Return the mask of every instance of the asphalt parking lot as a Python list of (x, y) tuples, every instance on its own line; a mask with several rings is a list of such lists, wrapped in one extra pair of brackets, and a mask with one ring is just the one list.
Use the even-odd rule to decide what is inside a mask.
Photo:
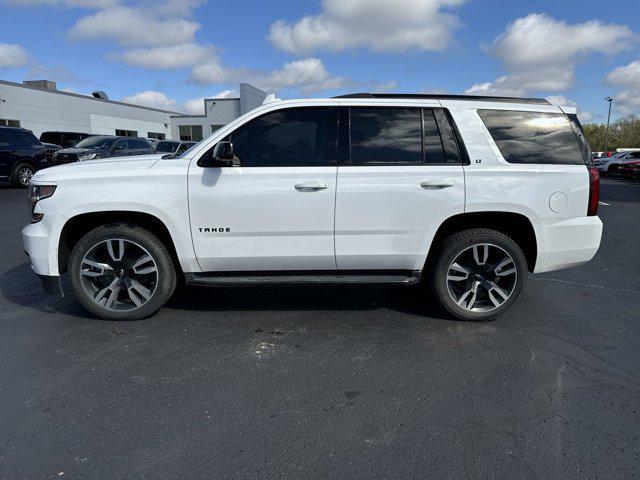
[(606, 226), (602, 247), (592, 263), (579, 268), (532, 277), (518, 305), (498, 321), (484, 324), (464, 323), (438, 317), (416, 289), (366, 287), (194, 289), (177, 297), (155, 317), (138, 322), (112, 322), (91, 318), (70, 295), (60, 300), (46, 296), (23, 254), (19, 232), (26, 218), (26, 192), (1, 185), (0, 272), (0, 479), (86, 478), (91, 479), (355, 478), (514, 479), (638, 479), (640, 470), (640, 183), (603, 179), (600, 214)]

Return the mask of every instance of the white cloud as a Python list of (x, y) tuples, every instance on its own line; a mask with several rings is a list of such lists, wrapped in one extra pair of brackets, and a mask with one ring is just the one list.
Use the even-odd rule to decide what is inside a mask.
[(120, 55), (113, 55), (112, 58), (118, 58), (130, 65), (154, 69), (169, 69), (182, 68), (209, 61), (215, 57), (215, 48), (209, 45), (203, 45), (192, 43), (161, 47), (132, 49), (126, 51)]
[(545, 98), (552, 104), (562, 107), (575, 107), (577, 110), (577, 114), (582, 124), (590, 122), (594, 119), (594, 113), (587, 111), (582, 111), (579, 106), (577, 102), (568, 98), (563, 95), (550, 95)]
[(28, 61), (28, 56), (26, 50), (22, 46), (15, 44), (0, 43), (0, 68), (12, 68), (25, 66)]
[(496, 95), (527, 95), (533, 92), (558, 92), (568, 89), (574, 82), (576, 65), (588, 55), (593, 53), (612, 54), (629, 48), (639, 37), (625, 25), (605, 24), (596, 20), (575, 24), (568, 24), (544, 14), (530, 14), (509, 24), (505, 32), (497, 37), (490, 45), (482, 46), (486, 52), (500, 61), (504, 69), (511, 73), (500, 77), (493, 82), (477, 83), (467, 89), (466, 93), (480, 93)]
[(269, 39), (273, 45), (284, 51), (302, 56), (315, 51), (340, 51), (349, 49), (366, 48), (376, 52), (398, 52), (413, 49), (421, 51), (440, 51), (446, 49), (451, 41), (451, 31), (458, 26), (459, 20), (449, 10), (462, 4), (467, 0), (322, 0), (322, 13), (312, 16), (306, 16), (291, 24), (281, 20), (274, 23), (270, 28)]
[(636, 114), (640, 112), (640, 60), (636, 60), (627, 65), (616, 68), (606, 76), (606, 83), (612, 85), (623, 89), (614, 96), (614, 106), (615, 110), (623, 114)]
[(146, 91), (140, 92), (130, 96), (125, 97), (121, 100), (126, 103), (130, 103), (159, 109), (175, 111), (177, 107), (176, 101), (167, 97), (163, 92), (148, 90)]
[(89, 9), (100, 8), (106, 8), (118, 4), (118, 0), (9, 0), (6, 2), (18, 6), (32, 7), (30, 6), (48, 6), (65, 7), (69, 8), (78, 7)]
[(234, 90), (224, 90), (213, 95), (209, 96), (204, 96), (181, 103), (169, 97), (163, 92), (149, 90), (140, 92), (125, 97), (121, 100), (126, 103), (130, 103), (155, 108), (179, 112), (183, 112), (196, 115), (204, 113), (204, 99), (237, 97), (237, 92)]
[(342, 77), (334, 76), (328, 72), (320, 59), (314, 58), (308, 58), (286, 63), (281, 69), (275, 70), (267, 74), (256, 77), (252, 81), (259, 87), (274, 92), (287, 88), (295, 88), (306, 94), (327, 90), (337, 89), (352, 83)]
[(121, 45), (147, 45), (151, 46), (162, 45), (173, 45), (191, 42), (195, 34), (202, 26), (198, 23), (182, 18), (159, 18), (142, 9), (122, 6), (117, 6), (102, 10), (82, 18), (75, 23), (69, 32), (69, 38), (74, 40), (97, 39), (105, 38), (114, 40)]

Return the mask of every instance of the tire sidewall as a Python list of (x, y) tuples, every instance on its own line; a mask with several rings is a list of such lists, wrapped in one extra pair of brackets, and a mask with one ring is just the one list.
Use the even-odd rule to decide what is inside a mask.
[(32, 172), (32, 177), (34, 173), (35, 175), (36, 169), (32, 166), (25, 162), (19, 162), (14, 166), (13, 171), (11, 178), (11, 183), (15, 186), (22, 188), (27, 188), (29, 185), (21, 185), (19, 177), (19, 171), (25, 167), (29, 168)]
[[(451, 237), (455, 241), (445, 246), (441, 252), (434, 271), (434, 285), (438, 299), (444, 308), (455, 317), (463, 320), (476, 321), (489, 321), (500, 315), (510, 308), (520, 295), (526, 285), (527, 273), (527, 261), (522, 251), (515, 242), (508, 237), (498, 232), (482, 230), (482, 233), (472, 234), (473, 231), (465, 231)], [(471, 312), (460, 307), (449, 294), (446, 278), (449, 266), (462, 251), (474, 245), (486, 243), (495, 245), (503, 249), (513, 258), (516, 268), (516, 284), (512, 293), (508, 300), (498, 308), (489, 312)]]
[[(133, 320), (145, 318), (153, 314), (164, 305), (175, 289), (176, 283), (175, 269), (170, 256), (163, 244), (151, 233), (139, 227), (127, 225), (108, 225), (94, 229), (84, 236), (75, 246), (70, 257), (69, 268), (71, 283), (77, 299), (85, 308), (98, 317), (113, 320)], [(115, 311), (102, 308), (90, 299), (83, 286), (80, 273), (81, 262), (88, 251), (100, 242), (113, 238), (124, 239), (134, 242), (145, 248), (153, 258), (158, 268), (158, 284), (150, 300), (140, 307), (126, 311)]]

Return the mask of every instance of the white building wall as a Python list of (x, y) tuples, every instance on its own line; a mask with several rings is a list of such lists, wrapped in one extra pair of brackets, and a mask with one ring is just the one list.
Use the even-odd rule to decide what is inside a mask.
[(116, 129), (131, 130), (136, 131), (138, 136), (143, 137), (147, 137), (150, 132), (159, 133), (163, 133), (167, 139), (171, 139), (171, 129), (169, 123), (162, 123), (126, 118), (119, 118), (103, 115), (90, 114), (91, 133), (110, 135), (114, 135)]
[(203, 130), (203, 139), (211, 135), (211, 125), (225, 125), (234, 120), (240, 116), (240, 98), (222, 98), (220, 99), (205, 99), (204, 102), (205, 115), (180, 115), (171, 117), (172, 131), (172, 138), (179, 139), (179, 125), (200, 125)]
[(116, 102), (97, 99), (87, 96), (53, 90), (29, 87), (12, 82), (0, 81), (0, 119), (19, 120), (22, 127), (33, 131), (38, 138), (45, 131), (67, 131), (97, 134), (114, 135), (117, 129), (137, 131), (140, 137), (147, 137), (149, 132), (164, 133), (167, 139), (179, 139), (179, 125), (201, 125), (204, 139), (211, 135), (211, 125), (225, 125), (247, 112), (261, 105), (267, 93), (246, 83), (240, 84), (240, 98), (216, 98), (204, 100), (205, 115), (185, 115)]
[(10, 82), (0, 82), (0, 119), (19, 120), (22, 127), (33, 131), (37, 137), (44, 131), (67, 131), (115, 135), (115, 129), (137, 130), (140, 136), (146, 136), (149, 131), (170, 135), (170, 112), (166, 112), (142, 107), (100, 100), (89, 97), (61, 92), (24, 87)]

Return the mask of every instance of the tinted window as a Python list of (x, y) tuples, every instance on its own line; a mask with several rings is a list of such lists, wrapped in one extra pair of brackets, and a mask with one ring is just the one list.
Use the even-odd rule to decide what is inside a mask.
[(10, 132), (10, 134), (14, 140), (17, 145), (21, 147), (26, 147), (41, 146), (41, 142), (31, 133), (26, 131), (20, 130), (15, 130)]
[(591, 149), (585, 134), (582, 126), (577, 116), (572, 114), (567, 116), (578, 141), (585, 163), (591, 165), (593, 164), (592, 159), (592, 154)]
[(43, 142), (57, 144), (61, 144), (62, 140), (62, 134), (54, 132), (45, 132), (41, 134), (40, 139)]
[(159, 152), (167, 152), (171, 153), (175, 152), (177, 147), (180, 145), (178, 142), (164, 141), (160, 141), (156, 146), (156, 151)]
[(127, 140), (121, 139), (117, 141), (115, 145), (114, 150), (119, 151), (126, 150), (130, 148), (128, 144)]
[(103, 137), (97, 136), (95, 137), (89, 137), (79, 142), (76, 146), (78, 148), (103, 149), (109, 149), (110, 147), (116, 139), (113, 137)]
[(379, 165), (422, 164), (422, 122), (420, 109), (400, 108), (350, 108), (351, 165)]
[(85, 137), (83, 134), (77, 133), (71, 133), (67, 135), (67, 141), (66, 139), (67, 144), (71, 146), (76, 145)]
[(243, 167), (262, 166), (319, 166), (325, 164), (325, 149), (328, 109), (324, 108), (300, 108), (273, 112), (253, 120), (239, 128), (230, 135), (235, 154), (240, 160)]
[(632, 152), (625, 158), (628, 159), (636, 159), (640, 158), (640, 152)]
[(582, 153), (574, 132), (566, 116), (561, 113), (553, 113), (495, 110), (477, 110), (506, 161), (512, 163), (535, 164), (584, 164)]
[(445, 163), (446, 159), (444, 149), (441, 141), (439, 129), (432, 110), (424, 110), (424, 131), (425, 153), (425, 161), (428, 163)]
[(129, 138), (128, 143), (130, 149), (147, 149), (151, 148), (149, 142), (148, 144), (145, 140), (139, 139), (130, 139)]
[(197, 143), (194, 142), (185, 142), (181, 144), (180, 143), (179, 149), (178, 147), (177, 153), (183, 153), (190, 149), (190, 148)]
[(445, 151), (446, 163), (460, 163), (461, 159), (456, 138), (454, 131), (444, 110), (442, 109), (434, 109), (433, 112), (437, 121), (439, 128), (444, 151)]

